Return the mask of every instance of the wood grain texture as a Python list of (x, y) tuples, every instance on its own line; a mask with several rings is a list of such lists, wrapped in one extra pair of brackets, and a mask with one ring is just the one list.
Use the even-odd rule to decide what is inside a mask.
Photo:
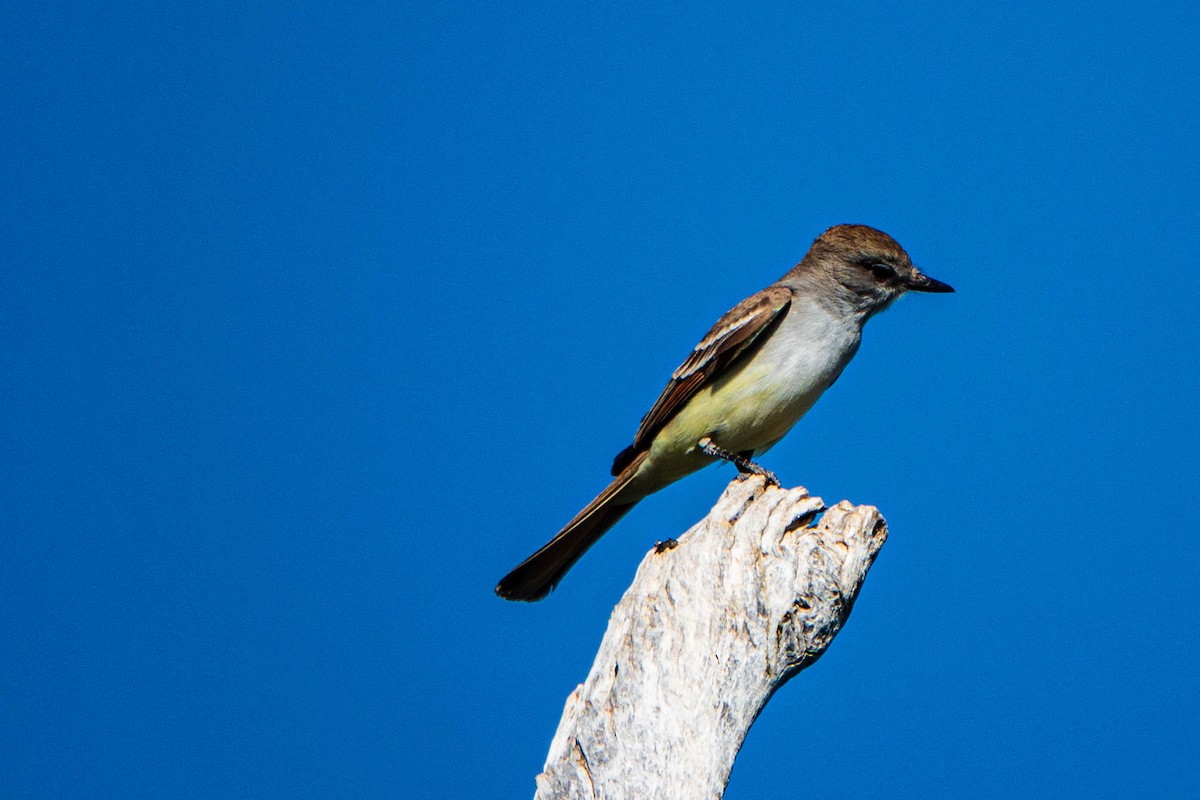
[(767, 701), (780, 686), (823, 654), (848, 617), (872, 562), (887, 536), (886, 525), (876, 508), (839, 503), (811, 524), (825, 505), (802, 489), (770, 488), (760, 476), (731, 482), (709, 515), (680, 538), (676, 548), (649, 553), (614, 611), (589, 676), (569, 697), (542, 774), (538, 775), (536, 798), (648, 798), (692, 800), (721, 797), (743, 738)]

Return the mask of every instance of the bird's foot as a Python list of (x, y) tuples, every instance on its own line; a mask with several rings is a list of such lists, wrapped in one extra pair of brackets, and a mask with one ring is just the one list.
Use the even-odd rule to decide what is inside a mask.
[(655, 553), (660, 554), (668, 550), (671, 550), (678, 546), (679, 542), (673, 538), (667, 538), (669, 539), (655, 542)]
[(718, 446), (708, 437), (704, 437), (698, 442), (697, 447), (704, 455), (733, 463), (739, 471), (738, 480), (744, 480), (749, 474), (763, 476), (769, 484), (777, 487), (781, 486), (780, 482), (773, 472), (769, 471), (750, 459), (751, 452), (744, 454), (735, 453)]

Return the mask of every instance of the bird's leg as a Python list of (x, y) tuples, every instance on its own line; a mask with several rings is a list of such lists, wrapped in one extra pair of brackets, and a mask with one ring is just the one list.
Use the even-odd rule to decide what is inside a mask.
[(735, 453), (718, 446), (708, 437), (704, 437), (698, 442), (697, 447), (704, 455), (728, 461), (734, 464), (742, 475), (753, 474), (765, 477), (768, 483), (777, 486), (781, 485), (777, 477), (772, 473), (750, 459), (748, 455)]

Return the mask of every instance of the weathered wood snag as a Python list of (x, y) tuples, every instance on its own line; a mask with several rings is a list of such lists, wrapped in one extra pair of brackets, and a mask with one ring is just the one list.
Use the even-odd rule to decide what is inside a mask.
[(543, 772), (537, 778), (537, 798), (644, 798), (692, 800), (722, 796), (736, 755), (749, 728), (774, 691), (822, 655), (847, 618), (866, 575), (888, 532), (877, 509), (841, 502), (816, 519), (825, 505), (802, 488), (787, 490), (769, 485), (760, 477), (732, 481), (712, 510), (671, 548), (651, 549), (615, 610), (587, 680), (569, 696)]

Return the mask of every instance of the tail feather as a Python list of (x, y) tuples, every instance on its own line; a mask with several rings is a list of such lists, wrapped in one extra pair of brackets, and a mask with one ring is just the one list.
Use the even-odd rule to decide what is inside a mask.
[(545, 545), (501, 579), (495, 590), (500, 597), (510, 600), (535, 601), (544, 598), (591, 546), (626, 514), (641, 498), (616, 502), (617, 497), (634, 476), (647, 455), (644, 451), (631, 461), (614, 481), (581, 511)]

